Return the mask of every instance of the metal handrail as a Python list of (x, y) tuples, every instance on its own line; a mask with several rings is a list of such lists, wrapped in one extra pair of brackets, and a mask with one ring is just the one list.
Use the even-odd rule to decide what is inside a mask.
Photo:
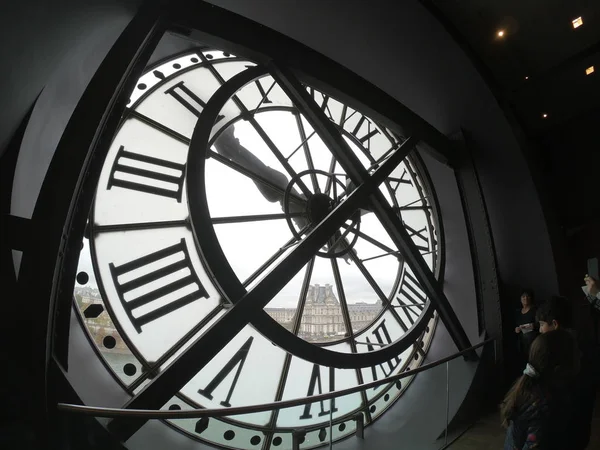
[(336, 391), (303, 398), (272, 402), (264, 404), (239, 407), (210, 409), (176, 410), (150, 410), (97, 407), (58, 402), (57, 407), (60, 411), (107, 418), (124, 417), (154, 419), (177, 419), (209, 417), (220, 417), (254, 413), (262, 412), (277, 409), (283, 409), (336, 398), (358, 392), (392, 382), (426, 371), (471, 352), (495, 340), (494, 338), (490, 338), (478, 344), (462, 351), (412, 370), (340, 391)]

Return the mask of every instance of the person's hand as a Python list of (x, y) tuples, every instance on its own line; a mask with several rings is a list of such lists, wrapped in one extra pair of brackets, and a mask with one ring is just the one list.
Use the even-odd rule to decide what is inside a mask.
[(520, 333), (521, 331), (521, 329), (518, 325), (515, 329), (515, 333)]
[(584, 279), (590, 295), (595, 296), (600, 292), (598, 285), (598, 281), (596, 280), (592, 277), (588, 275), (584, 278)]

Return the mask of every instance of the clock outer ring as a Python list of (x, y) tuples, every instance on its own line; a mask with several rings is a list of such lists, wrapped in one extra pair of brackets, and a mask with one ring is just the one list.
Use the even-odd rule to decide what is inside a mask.
[[(207, 269), (220, 290), (230, 300), (242, 298), (247, 292), (231, 267), (220, 245), (210, 217), (204, 180), (205, 163), (209, 148), (210, 134), (220, 112), (227, 102), (242, 88), (256, 79), (269, 73), (265, 67), (255, 66), (234, 76), (219, 88), (207, 103), (196, 124), (190, 144), (187, 162), (187, 191), (191, 228), (199, 251), (206, 263)], [(334, 368), (357, 369), (369, 367), (384, 363), (400, 354), (411, 346), (424, 331), (434, 312), (433, 305), (429, 301), (420, 316), (403, 337), (394, 343), (378, 350), (362, 353), (343, 353), (329, 350), (321, 346), (314, 345), (291, 333), (280, 325), (262, 309), (250, 322), (260, 333), (287, 352), (313, 363)]]

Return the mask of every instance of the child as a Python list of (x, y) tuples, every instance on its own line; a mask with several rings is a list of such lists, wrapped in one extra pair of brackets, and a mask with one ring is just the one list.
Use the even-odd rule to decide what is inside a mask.
[(582, 335), (575, 332), (572, 328), (572, 303), (564, 297), (552, 297), (537, 310), (536, 318), (540, 325), (540, 333), (546, 333), (555, 330), (561, 330), (569, 332), (576, 341), (575, 355), (579, 358), (580, 371), (576, 376), (571, 390), (574, 403), (574, 410), (572, 415), (568, 417), (568, 426), (571, 435), (570, 450), (582, 450), (586, 448), (589, 442), (591, 433), (591, 426), (596, 394), (596, 387), (598, 375), (598, 362), (595, 355), (593, 343), (586, 340)]
[(501, 407), (501, 416), (507, 429), (504, 450), (556, 449), (561, 450), (571, 449), (568, 420), (573, 408), (569, 393), (569, 387), (575, 374), (578, 370), (578, 359), (574, 354), (574, 340), (571, 334), (564, 330), (555, 330), (541, 335), (533, 342), (530, 350), (529, 361), (523, 373), (507, 394)]

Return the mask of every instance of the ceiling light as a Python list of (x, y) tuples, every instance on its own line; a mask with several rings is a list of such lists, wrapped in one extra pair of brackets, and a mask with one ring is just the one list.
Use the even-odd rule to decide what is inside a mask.
[(591, 66), (586, 69), (586, 75), (590, 75), (590, 74), (594, 73), (595, 69), (594, 70), (594, 66)]
[(525, 80), (528, 80), (530, 78), (527, 76), (525, 76)]
[(577, 28), (584, 24), (583, 23), (582, 17), (578, 17), (572, 21), (573, 27), (573, 28)]
[(504, 37), (505, 33), (505, 31), (504, 30), (500, 30), (497, 32), (497, 36), (501, 38)]
[(543, 113), (542, 116), (544, 119), (548, 117), (548, 114), (547, 113)]

